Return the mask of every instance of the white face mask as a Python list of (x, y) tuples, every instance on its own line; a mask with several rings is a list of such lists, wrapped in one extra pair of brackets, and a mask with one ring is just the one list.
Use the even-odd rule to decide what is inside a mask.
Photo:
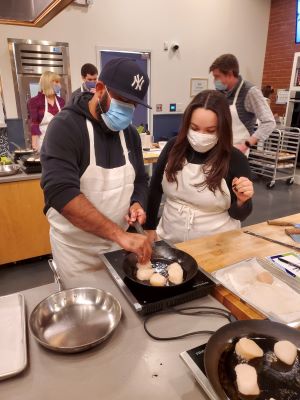
[(203, 153), (207, 152), (213, 148), (217, 143), (218, 142), (218, 138), (216, 133), (209, 134), (196, 131), (189, 129), (189, 131), (187, 137), (190, 144), (193, 149), (198, 152)]

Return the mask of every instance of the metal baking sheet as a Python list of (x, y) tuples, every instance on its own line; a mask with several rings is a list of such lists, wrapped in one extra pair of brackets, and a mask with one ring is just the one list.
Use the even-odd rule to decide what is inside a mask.
[(0, 297), (0, 374), (0, 380), (6, 379), (15, 375), (24, 370), (27, 364), (26, 332), (26, 321), (24, 296), (18, 293), (11, 295)]
[(218, 273), (233, 270), (240, 267), (244, 263), (246, 264), (255, 261), (264, 269), (268, 271), (272, 274), (274, 278), (279, 280), (289, 286), (293, 290), (299, 294), (300, 294), (300, 284), (286, 274), (276, 268), (277, 267), (272, 266), (272, 263), (265, 259), (259, 258), (252, 258), (250, 259), (244, 260), (238, 263), (227, 266), (216, 271), (212, 273), (214, 277), (219, 283), (236, 296), (243, 302), (249, 305), (271, 320), (289, 325), (290, 326), (296, 328), (300, 327), (300, 319), (298, 318), (291, 321), (287, 322), (280, 318), (278, 314), (269, 312), (263, 309), (253, 302), (249, 301), (249, 299), (244, 296), (238, 291), (229, 285), (229, 287), (217, 277)]

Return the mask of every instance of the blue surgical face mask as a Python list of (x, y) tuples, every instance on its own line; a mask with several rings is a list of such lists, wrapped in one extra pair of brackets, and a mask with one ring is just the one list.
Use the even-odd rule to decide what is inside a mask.
[(85, 81), (84, 83), (85, 87), (89, 90), (94, 89), (96, 86), (96, 82), (94, 81)]
[[(108, 92), (107, 92), (111, 100), (109, 110), (105, 113), (102, 112), (101, 116), (104, 122), (109, 129), (113, 131), (119, 131), (124, 129), (128, 127), (132, 120), (135, 107), (134, 105), (118, 100), (111, 98)], [(98, 99), (98, 104), (101, 110), (101, 105)]]
[(58, 95), (59, 94), (61, 90), (61, 86), (57, 84), (53, 84), (53, 89), (56, 95), (57, 94)]
[(223, 91), (227, 90), (227, 85), (223, 83), (219, 80), (215, 80), (214, 82), (216, 90)]

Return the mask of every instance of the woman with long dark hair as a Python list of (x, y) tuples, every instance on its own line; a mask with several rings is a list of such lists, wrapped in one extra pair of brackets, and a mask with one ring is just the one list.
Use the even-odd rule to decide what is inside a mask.
[(157, 233), (159, 237), (174, 243), (229, 230), (240, 228), (240, 221), (245, 219), (251, 213), (252, 207), (253, 186), (250, 180), (250, 171), (247, 159), (239, 150), (233, 147), (231, 114), (225, 97), (222, 93), (212, 90), (206, 90), (197, 95), (188, 106), (184, 112), (182, 126), (177, 137), (170, 140), (164, 148), (159, 158), (150, 183), (150, 193), (148, 203), (146, 228), (153, 240), (156, 236), (157, 217), (163, 192), (166, 197), (163, 213), (157, 228)]

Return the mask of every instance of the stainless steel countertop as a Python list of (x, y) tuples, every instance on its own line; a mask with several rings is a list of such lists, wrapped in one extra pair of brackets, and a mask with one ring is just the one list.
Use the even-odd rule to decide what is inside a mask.
[[(96, 273), (85, 276), (81, 284), (74, 282), (74, 286), (83, 286), (88, 285), (97, 287), (107, 290), (117, 297), (121, 304), (123, 311), (123, 315), (119, 326), (110, 339), (93, 349), (79, 354), (65, 355), (51, 352), (38, 345), (28, 331), (28, 351), (29, 365), (23, 373), (13, 378), (0, 382), (0, 398), (15, 400), (42, 400), (65, 399), (80, 400), (84, 399), (93, 400), (180, 400), (208, 399), (202, 391), (179, 356), (180, 352), (194, 347), (208, 341), (208, 336), (197, 336), (171, 342), (160, 342), (152, 340), (144, 331), (141, 317), (137, 316), (105, 270), (101, 270)], [(216, 330), (226, 322), (223, 318), (211, 317), (158, 316), (151, 324), (152, 331), (158, 334), (173, 335), (191, 330), (202, 329)], [(51, 284), (32, 289), (24, 292), (28, 318), (36, 304), (56, 289), (56, 284)], [(185, 304), (222, 306), (213, 297), (208, 296)]]
[(15, 182), (20, 181), (32, 180), (36, 179), (40, 179), (42, 174), (41, 173), (37, 173), (27, 174), (25, 172), (21, 171), (19, 173), (12, 175), (4, 177), (0, 177), (0, 184), (3, 183)]

